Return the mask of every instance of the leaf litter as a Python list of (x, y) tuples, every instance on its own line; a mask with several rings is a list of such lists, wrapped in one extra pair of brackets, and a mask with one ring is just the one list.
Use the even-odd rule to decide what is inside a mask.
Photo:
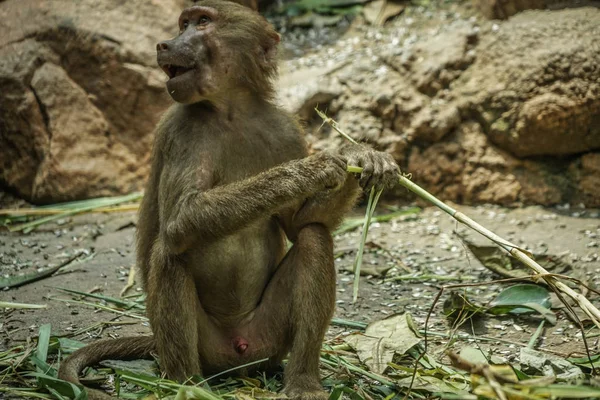
[[(324, 342), (321, 361), (324, 385), (333, 398), (371, 399), (418, 398), (474, 399), (500, 398), (513, 399), (595, 398), (600, 396), (590, 369), (598, 365), (600, 355), (594, 354), (590, 357), (564, 357), (535, 349), (546, 321), (551, 323), (555, 312), (551, 307), (548, 290), (542, 286), (511, 282), (513, 285), (497, 291), (493, 297), (482, 298), (465, 286), (461, 292), (452, 291), (448, 322), (453, 328), (449, 331), (416, 329), (423, 323), (421, 317), (415, 323), (407, 312), (376, 320), (368, 325), (360, 321), (334, 319), (332, 325), (342, 326), (344, 331)], [(45, 325), (39, 328), (38, 339), (0, 352), (0, 394), (44, 398), (84, 398), (86, 390), (55, 378), (59, 361), (84, 343), (70, 339), (85, 332), (128, 323), (115, 318), (129, 317), (146, 322), (143, 294), (137, 293), (121, 298), (66, 288), (54, 289), (70, 295), (68, 299), (52, 295), (47, 299), (51, 302), (66, 302), (114, 314), (113, 319), (60, 336), (51, 335), (51, 326)], [(244, 398), (280, 398), (281, 376), (260, 375), (246, 378), (208, 377), (195, 386), (185, 386), (160, 378), (155, 363), (145, 361), (129, 363), (105, 361), (83, 381), (107, 384), (126, 398), (139, 398), (152, 394), (164, 398), (191, 399)], [(459, 331), (459, 325), (475, 324), (477, 319), (502, 318), (516, 318), (522, 325), (529, 321), (540, 324), (529, 343), (524, 343)], [(436, 281), (478, 279), (472, 275), (445, 275), (438, 270), (429, 271), (407, 264), (412, 273), (399, 276), (393, 267), (389, 278), (385, 273), (376, 276), (389, 285), (393, 282), (408, 280), (436, 285)], [(504, 358), (470, 346), (486, 342), (519, 344), (519, 362), (509, 362)], [(408, 209), (375, 216), (371, 207), (370, 214), (373, 221), (392, 224), (397, 220), (416, 214)], [(451, 364), (437, 348), (427, 346), (427, 340), (463, 349)], [(386, 248), (386, 243), (371, 237), (372, 245), (365, 245), (365, 258), (374, 255)], [(338, 232), (338, 236), (353, 234), (366, 218), (358, 218), (347, 222), (353, 225)], [(362, 278), (369, 284), (375, 283), (372, 278)], [(480, 282), (472, 285), (482, 286), (488, 283)], [(586, 332), (592, 337), (596, 330)], [(454, 256), (446, 260), (454, 263)], [(457, 311), (461, 318), (453, 316)], [(4, 315), (15, 311), (10, 309)]]
[[(480, 350), (466, 345), (458, 356), (462, 363), (440, 364), (438, 356), (427, 352), (423, 342), (426, 331), (418, 329), (409, 313), (404, 313), (367, 324), (337, 319), (332, 324), (351, 328), (354, 333), (331, 338), (323, 345), (322, 364), (325, 376), (324, 383), (331, 392), (331, 398), (373, 399), (430, 398), (463, 399), (579, 399), (600, 396), (600, 389), (571, 382), (582, 382), (588, 379), (584, 371), (587, 359), (569, 360), (525, 347), (521, 349), (521, 361), (519, 365), (510, 365), (500, 358), (487, 356)], [(119, 361), (105, 361), (87, 382), (102, 381), (105, 372), (114, 372), (113, 384), (125, 398), (141, 398), (152, 393), (166, 399), (282, 398), (276, 392), (281, 389), (281, 376), (261, 376), (245, 378), (206, 378), (201, 385), (185, 386), (160, 378), (155, 362), (142, 360), (129, 362)], [(32, 396), (40, 398), (72, 398), (83, 399), (85, 391), (81, 388), (57, 378), (57, 366), (60, 360), (84, 344), (66, 337), (51, 336), (51, 325), (40, 326), (37, 341), (0, 352), (0, 366), (3, 385), (0, 392), (16, 396)], [(69, 301), (76, 302), (88, 297), (87, 305), (121, 312), (126, 311), (144, 319), (143, 294), (124, 299), (72, 290), (60, 289), (77, 297)], [(488, 310), (501, 305), (520, 306), (536, 300), (541, 307), (548, 306), (548, 297), (541, 292), (522, 290), (524, 285), (515, 285), (498, 294), (489, 304)], [(526, 307), (508, 309), (518, 313), (533, 311)], [(544, 376), (552, 380), (541, 380)]]

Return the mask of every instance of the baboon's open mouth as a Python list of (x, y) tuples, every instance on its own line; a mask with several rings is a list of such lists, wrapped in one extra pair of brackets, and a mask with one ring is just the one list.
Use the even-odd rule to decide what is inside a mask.
[(163, 64), (165, 65), (161, 65), (161, 69), (165, 72), (170, 79), (184, 74), (185, 73), (190, 71), (194, 68), (192, 67), (186, 67), (170, 64)]

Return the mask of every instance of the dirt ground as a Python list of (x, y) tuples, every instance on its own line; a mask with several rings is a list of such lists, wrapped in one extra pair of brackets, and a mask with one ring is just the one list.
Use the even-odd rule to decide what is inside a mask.
[[(82, 215), (43, 226), (29, 234), (0, 232), (0, 273), (5, 277), (31, 273), (37, 270), (57, 265), (81, 251), (85, 261), (73, 263), (65, 272), (18, 288), (0, 291), (0, 300), (24, 303), (47, 304), (47, 309), (10, 311), (0, 314), (0, 351), (36, 335), (41, 324), (52, 323), (52, 334), (72, 334), (81, 329), (85, 330), (73, 337), (78, 340), (91, 341), (97, 338), (144, 334), (149, 332), (148, 323), (72, 301), (75, 297), (57, 289), (65, 288), (117, 297), (125, 285), (135, 258), (134, 240), (136, 217), (134, 212)], [(442, 285), (462, 282), (482, 284), (466, 290), (469, 298), (484, 302), (497, 294), (504, 286), (499, 284), (485, 285), (488, 281), (500, 278), (488, 270), (471, 255), (454, 231), (480, 244), (486, 244), (487, 240), (457, 223), (437, 209), (427, 208), (420, 213), (401, 217), (385, 223), (374, 223), (370, 231), (363, 266), (391, 267), (385, 277), (362, 276), (358, 302), (352, 305), (352, 275), (344, 270), (352, 265), (359, 240), (360, 229), (337, 236), (335, 240), (338, 272), (336, 317), (354, 321), (371, 322), (399, 312), (409, 311), (420, 328), (435, 297)], [(600, 266), (600, 217), (596, 210), (566, 208), (546, 209), (535, 207), (509, 209), (492, 206), (457, 207), (474, 219), (503, 237), (536, 253), (552, 254), (571, 264), (570, 276), (581, 279), (593, 286), (598, 286)], [(531, 315), (519, 317), (489, 317), (473, 326), (467, 323), (460, 332), (494, 339), (481, 342), (481, 347), (512, 362), (517, 361), (519, 344), (526, 344), (539, 324), (540, 317)], [(579, 330), (559, 310), (557, 325), (547, 325), (537, 348), (564, 356), (584, 350)], [(441, 300), (434, 312), (429, 330), (447, 333), (450, 326), (443, 314)], [(412, 273), (437, 275), (439, 279), (421, 278), (411, 280), (395, 278)], [(350, 329), (332, 326), (327, 337), (346, 333)], [(597, 337), (589, 341), (593, 355), (600, 350)], [(432, 337), (435, 348), (442, 348), (447, 341)], [(460, 340), (452, 345), (458, 348), (467, 345), (468, 341)], [(128, 294), (141, 290), (138, 281)], [(379, 205), (379, 213), (387, 212), (385, 206)], [(598, 299), (590, 295), (596, 305), (600, 306)], [(96, 325), (110, 320), (110, 325)], [(92, 304), (95, 299), (83, 299)]]

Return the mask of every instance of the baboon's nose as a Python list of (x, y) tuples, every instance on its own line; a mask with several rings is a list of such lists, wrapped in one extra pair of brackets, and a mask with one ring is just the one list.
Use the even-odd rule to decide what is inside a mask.
[(168, 44), (166, 42), (162, 42), (157, 44), (157, 52), (164, 51), (168, 50), (169, 48)]

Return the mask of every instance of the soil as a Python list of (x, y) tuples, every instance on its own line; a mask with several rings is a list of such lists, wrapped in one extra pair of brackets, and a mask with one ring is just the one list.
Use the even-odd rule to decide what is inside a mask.
[[(100, 338), (144, 334), (150, 331), (148, 323), (72, 301), (76, 296), (58, 290), (63, 288), (117, 297), (126, 284), (135, 256), (134, 240), (136, 219), (135, 211), (105, 214), (87, 214), (44, 225), (29, 234), (0, 232), (0, 272), (4, 278), (26, 274), (56, 265), (80, 252), (85, 253), (79, 258), (86, 261), (72, 263), (65, 272), (21, 287), (0, 291), (0, 301), (40, 304), (47, 304), (48, 309), (7, 311), (0, 320), (0, 350), (10, 347), (36, 335), (41, 324), (51, 323), (53, 334), (70, 335), (83, 328), (74, 338), (86, 342)], [(358, 302), (352, 305), (352, 275), (344, 270), (352, 265), (360, 236), (360, 229), (336, 236), (335, 243), (338, 273), (336, 317), (359, 322), (372, 322), (403, 311), (410, 312), (421, 329), (435, 296), (443, 285), (463, 282), (477, 285), (463, 289), (469, 298), (484, 303), (509, 284), (485, 284), (499, 277), (487, 269), (470, 254), (455, 232), (478, 244), (487, 244), (487, 239), (460, 225), (437, 209), (428, 208), (417, 214), (408, 215), (383, 223), (374, 223), (370, 230), (362, 269), (374, 265), (391, 267), (385, 277), (361, 276)], [(573, 267), (567, 274), (596, 288), (600, 282), (600, 220), (598, 211), (580, 208), (571, 210), (566, 206), (553, 209), (534, 207), (507, 209), (494, 206), (462, 207), (458, 209), (505, 238), (536, 253), (545, 253), (558, 256)], [(481, 347), (516, 362), (519, 347), (527, 343), (541, 321), (541, 317), (530, 315), (515, 317), (487, 317), (472, 325), (466, 322), (460, 332), (494, 339), (481, 342)], [(547, 324), (537, 348), (564, 356), (584, 350), (579, 329), (558, 309), (558, 322), (554, 327)], [(429, 327), (431, 331), (447, 333), (451, 325), (442, 312), (442, 302), (447, 297), (448, 289), (434, 310)], [(399, 280), (395, 277), (409, 274), (443, 276), (449, 280), (419, 278), (412, 280)], [(350, 328), (331, 326), (327, 338), (346, 334)], [(432, 336), (435, 349), (441, 349), (447, 342)], [(600, 351), (597, 339), (590, 339), (592, 353)], [(379, 212), (383, 213), (394, 204), (378, 205)], [(468, 343), (460, 340), (452, 345), (460, 349)], [(127, 294), (142, 290), (138, 282)], [(600, 306), (597, 296), (591, 294), (594, 304)], [(97, 325), (108, 321), (113, 323), (107, 326)], [(96, 302), (89, 298), (82, 301)]]

